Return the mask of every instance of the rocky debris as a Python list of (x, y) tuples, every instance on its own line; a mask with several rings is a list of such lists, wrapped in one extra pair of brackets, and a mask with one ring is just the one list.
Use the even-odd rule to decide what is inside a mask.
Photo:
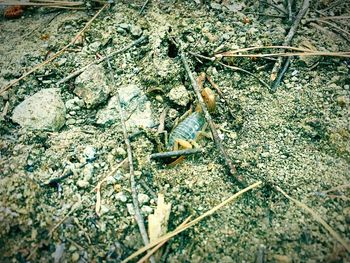
[(136, 38), (141, 36), (143, 32), (142, 31), (141, 27), (134, 25), (130, 27), (130, 32), (132, 36)]
[(170, 90), (169, 95), (169, 99), (176, 104), (180, 106), (186, 106), (189, 102), (190, 101), (189, 94), (185, 86), (181, 85), (177, 86), (176, 86)]
[(94, 147), (90, 145), (86, 146), (83, 152), (83, 154), (87, 162), (92, 161), (95, 159), (96, 151)]
[(106, 101), (110, 92), (110, 88), (107, 84), (107, 79), (104, 73), (104, 69), (103, 69), (102, 65), (93, 65), (88, 68), (79, 76), (77, 78), (75, 82), (76, 87), (73, 92), (78, 96), (83, 99), (87, 107), (88, 108), (92, 108)]
[[(136, 127), (140, 126), (147, 127), (152, 127), (155, 123), (152, 116), (151, 104), (145, 95), (137, 85), (133, 84), (129, 84), (121, 88), (120, 93), (120, 100), (125, 116), (129, 116), (126, 122), (127, 127)], [(117, 97), (113, 96), (109, 101), (107, 106), (99, 111), (98, 111), (97, 115), (97, 119), (96, 123), (100, 125), (109, 125), (119, 120), (119, 115), (117, 107)]]
[(138, 196), (138, 200), (141, 205), (142, 205), (149, 202), (150, 198), (148, 195), (141, 193), (139, 193)]
[(79, 110), (82, 106), (83, 108), (84, 104), (83, 100), (82, 100), (77, 97), (72, 98), (74, 99), (67, 100), (65, 104), (67, 111), (71, 111), (75, 110), (73, 111)]
[(62, 128), (65, 123), (66, 111), (65, 106), (61, 98), (59, 93), (59, 89), (55, 88), (51, 88), (47, 89), (44, 89), (31, 96), (27, 98), (16, 107), (13, 111), (12, 120), (20, 125), (25, 128), (36, 130), (44, 130), (57, 131)]

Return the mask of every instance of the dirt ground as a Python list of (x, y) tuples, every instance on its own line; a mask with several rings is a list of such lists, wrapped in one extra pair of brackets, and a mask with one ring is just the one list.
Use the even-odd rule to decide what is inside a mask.
[[(346, 242), (350, 245), (350, 77), (350, 59), (329, 56), (293, 57), (281, 83), (275, 92), (271, 92), (261, 81), (268, 83), (274, 63), (274, 58), (223, 58), (220, 62), (247, 70), (256, 76), (222, 66), (219, 62), (194, 57), (189, 51), (209, 57), (220, 52), (255, 46), (281, 45), (291, 25), (283, 1), (273, 0), (262, 6), (256, 1), (163, 1), (149, 1), (142, 15), (138, 12), (145, 1), (120, 1), (101, 13), (85, 32), (81, 43), (74, 45), (52, 62), (36, 71), (3, 93), (0, 98), (0, 240), (0, 262), (119, 262), (144, 245), (133, 214), (128, 165), (113, 170), (127, 155), (119, 120), (102, 124), (97, 122), (97, 116), (117, 89), (122, 93), (125, 85), (133, 84), (141, 88), (151, 106), (153, 121), (157, 123), (163, 110), (168, 109), (165, 126), (169, 132), (175, 124), (175, 120), (196, 104), (195, 95), (180, 59), (178, 50), (169, 39), (173, 35), (185, 50), (193, 73), (207, 72), (221, 90), (226, 100), (217, 95), (217, 109), (212, 115), (223, 143), (240, 176), (249, 184), (259, 181), (264, 183), (172, 239), (163, 248), (160, 262), (350, 262), (349, 252), (310, 214), (276, 190), (277, 186), (318, 213)], [(166, 202), (172, 205), (167, 231), (173, 230), (189, 216), (195, 218), (242, 189), (228, 172), (213, 139), (203, 138), (197, 142), (206, 152), (188, 158), (173, 168), (159, 161), (150, 161), (149, 155), (158, 152), (157, 142), (164, 138), (157, 135), (157, 127), (144, 129), (132, 125), (128, 132), (133, 135), (131, 145), (134, 157), (135, 173), (141, 208), (147, 226), (147, 216), (154, 210), (158, 193), (164, 194)], [(85, 11), (61, 10), (35, 7), (26, 9), (20, 19), (0, 18), (0, 89), (5, 86), (65, 46), (95, 14), (96, 10)], [(55, 87), (58, 81), (101, 56), (127, 45), (141, 35), (148, 36), (148, 40), (110, 59), (116, 83), (105, 102), (93, 107), (81, 106), (67, 112), (66, 123), (58, 132), (26, 129), (11, 121), (12, 111), (23, 100), (43, 89)], [(349, 1), (312, 1), (292, 41), (293, 46), (333, 52), (350, 50)], [(73, 79), (59, 85), (60, 95), (64, 103), (75, 98)], [(108, 174), (108, 180), (101, 187), (102, 208), (99, 217), (95, 211), (96, 199), (95, 186)], [(169, 96), (173, 87), (185, 86), (187, 104)], [(292, 10), (295, 15), (303, 2), (295, 0)], [(50, 180), (68, 175), (57, 184), (47, 184)], [(106, 76), (110, 79), (108, 66), (103, 64)], [(320, 20), (322, 16), (338, 18)]]

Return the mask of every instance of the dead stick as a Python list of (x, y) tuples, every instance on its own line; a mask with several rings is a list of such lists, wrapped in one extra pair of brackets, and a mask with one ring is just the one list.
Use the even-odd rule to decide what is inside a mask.
[[(294, 22), (289, 31), (283, 43), (283, 46), (289, 46), (291, 42), (291, 41), (294, 36), (302, 18), (306, 13), (309, 7), (309, 0), (304, 0), (303, 4), (296, 18), (295, 18)], [(280, 72), (282, 64), (283, 58), (279, 57), (274, 66), (271, 72), (271, 78), (272, 84), (270, 89), (275, 90), (279, 84), (280, 80), (281, 81), (282, 77), (277, 78), (277, 74)], [(278, 79), (277, 80), (277, 81), (274, 80)]]
[[(197, 82), (193, 76), (183, 50), (180, 49), (180, 53), (181, 59), (191, 83), (194, 90), (196, 94), (198, 102), (204, 114), (206, 120), (211, 130), (216, 146), (219, 150), (221, 152), (226, 164), (228, 167), (231, 174), (234, 175), (236, 174), (236, 169), (226, 152), (226, 151), (221, 143), (219, 136), (211, 117), (206, 107), (199, 88)], [(241, 176), (236, 176), (235, 179), (242, 184), (244, 184), (242, 179)]]
[(143, 5), (141, 9), (140, 10), (139, 14), (141, 15), (143, 12), (145, 8), (149, 1), (150, 0), (146, 0)]
[[(149, 245), (149, 240), (145, 226), (143, 217), (140, 210), (138, 199), (138, 195), (136, 187), (136, 183), (134, 175), (133, 159), (132, 155), (131, 144), (128, 135), (125, 122), (125, 118), (124, 113), (121, 106), (120, 98), (118, 90), (116, 92), (117, 106), (122, 126), (123, 133), (124, 139), (127, 149), (130, 177), (130, 182), (132, 194), (133, 203), (135, 214), (135, 218), (137, 222), (141, 236), (145, 245)], [(116, 86), (114, 76), (112, 72), (112, 68), (108, 57), (107, 60), (111, 80), (114, 87)], [(155, 263), (155, 259), (152, 255), (150, 258), (151, 263)]]
[(98, 60), (94, 61), (87, 65), (73, 72), (66, 77), (57, 82), (56, 85), (58, 86), (63, 83), (79, 75), (92, 65), (99, 64), (107, 59), (108, 59), (116, 55), (126, 51), (132, 47), (142, 42), (147, 39), (147, 36), (141, 36), (141, 37), (134, 41), (128, 45), (107, 55), (103, 57)]
[(18, 82), (37, 70), (45, 65), (49, 63), (58, 57), (67, 50), (70, 46), (74, 44), (75, 42), (80, 36), (91, 24), (97, 17), (108, 5), (109, 4), (105, 4), (87, 23), (81, 31), (71, 40), (69, 44), (68, 44), (59, 51), (56, 53), (51, 57), (38, 65), (34, 66), (32, 69), (25, 73), (19, 78), (15, 80), (1, 89), (0, 91), (0, 95), (2, 94)]
[(159, 159), (172, 157), (181, 156), (190, 155), (198, 153), (203, 153), (204, 151), (203, 149), (199, 148), (192, 148), (194, 149), (189, 149), (173, 151), (156, 153), (150, 155), (150, 159)]

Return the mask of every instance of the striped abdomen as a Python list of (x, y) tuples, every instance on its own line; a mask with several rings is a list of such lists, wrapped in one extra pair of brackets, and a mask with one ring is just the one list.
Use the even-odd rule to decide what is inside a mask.
[(202, 113), (196, 112), (194, 112), (177, 125), (173, 131), (170, 134), (168, 143), (167, 148), (170, 149), (174, 146), (175, 140), (176, 139), (183, 139), (187, 141), (193, 140), (195, 139), (197, 134), (202, 128), (205, 122), (205, 119)]

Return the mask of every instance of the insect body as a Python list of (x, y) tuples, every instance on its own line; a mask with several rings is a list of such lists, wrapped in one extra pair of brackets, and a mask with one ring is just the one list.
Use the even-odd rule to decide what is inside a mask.
[(186, 118), (177, 126), (175, 128), (170, 134), (169, 136), (169, 140), (167, 145), (167, 149), (172, 150), (175, 144), (181, 140), (189, 141), (193, 141), (196, 139), (197, 135), (202, 129), (205, 123), (205, 119), (202, 113), (196, 111), (191, 114)]
[[(198, 136), (202, 131), (206, 122), (205, 118), (203, 114), (199, 105), (197, 105), (196, 111), (191, 114), (176, 126), (170, 134), (169, 139), (167, 146), (168, 150), (177, 150), (181, 147), (182, 148), (192, 148), (192, 144), (194, 144)], [(215, 96), (211, 89), (206, 88), (202, 90), (201, 94), (207, 106), (209, 111), (214, 111), (216, 106), (215, 101)]]

